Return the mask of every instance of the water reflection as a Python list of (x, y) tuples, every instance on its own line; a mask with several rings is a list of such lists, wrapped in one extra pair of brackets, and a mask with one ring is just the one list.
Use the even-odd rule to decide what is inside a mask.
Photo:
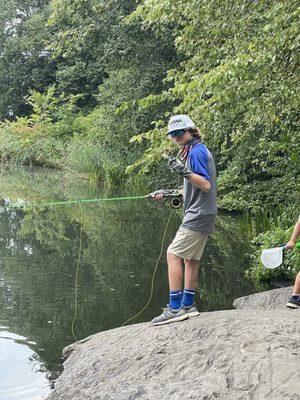
[(0, 390), (1, 400), (39, 400), (45, 397), (50, 391), (48, 379), (36, 352), (28, 346), (36, 346), (31, 342), (27, 342), (26, 338), (22, 336), (14, 334), (6, 330), (1, 330), (3, 327), (0, 326)]
[[(0, 251), (2, 256), (0, 266), (0, 306), (3, 317), (12, 331), (37, 343), (35, 352), (43, 361), (43, 367), (54, 378), (61, 370), (60, 356), (63, 347), (74, 341), (71, 327), (73, 322), (75, 335), (79, 339), (100, 331), (117, 327), (138, 312), (148, 300), (153, 270), (159, 254), (164, 230), (171, 210), (168, 206), (145, 200), (109, 202), (80, 205), (69, 205), (6, 211), (0, 213)], [(249, 231), (237, 216), (219, 215), (217, 225), (217, 231), (209, 240), (201, 264), (199, 280), (198, 302), (202, 311), (230, 308), (234, 298), (254, 292), (255, 288), (244, 277), (244, 270), (248, 267)], [(74, 182), (62, 185), (63, 179), (60, 175), (56, 184), (54, 173), (41, 177), (47, 173), (27, 174), (22, 171), (21, 179), (12, 174), (2, 173), (2, 199), (35, 201), (61, 200), (74, 198), (103, 197), (102, 193), (90, 193), (87, 184), (84, 190), (81, 182), (77, 192)], [(166, 304), (168, 296), (166, 262), (163, 256), (156, 276), (153, 300), (147, 309), (133, 323), (149, 320), (160, 311), (160, 307)], [(164, 245), (165, 250), (179, 227), (181, 217), (179, 211), (172, 216)], [(28, 364), (23, 358), (15, 361), (29, 370)], [(13, 382), (7, 378), (6, 391), (12, 389)], [(6, 180), (17, 184), (7, 185)], [(78, 263), (79, 249), (82, 254)], [(9, 358), (9, 353), (4, 353), (4, 357)], [(0, 348), (4, 345), (1, 339)]]

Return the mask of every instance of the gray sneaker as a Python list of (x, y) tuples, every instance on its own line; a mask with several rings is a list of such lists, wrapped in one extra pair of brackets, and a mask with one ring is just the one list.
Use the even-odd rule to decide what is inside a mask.
[(195, 302), (192, 306), (188, 307), (183, 306), (182, 308), (187, 316), (190, 318), (190, 317), (194, 317), (200, 315), (200, 314), (195, 304)]
[(188, 317), (187, 313), (182, 308), (178, 310), (174, 310), (169, 307), (169, 305), (167, 305), (167, 306), (163, 311), (163, 313), (159, 316), (154, 318), (151, 322), (155, 325), (161, 325), (173, 322), (181, 321), (187, 319)]
[(295, 309), (300, 308), (300, 296), (295, 295), (291, 295), (289, 299), (287, 304), (285, 305), (289, 308)]

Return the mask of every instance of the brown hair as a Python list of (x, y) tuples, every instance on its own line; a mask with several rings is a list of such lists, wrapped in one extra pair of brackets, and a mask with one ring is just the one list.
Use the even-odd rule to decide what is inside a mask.
[(199, 140), (200, 142), (201, 140), (201, 135), (198, 129), (199, 128), (188, 128), (187, 130), (189, 131), (194, 138)]

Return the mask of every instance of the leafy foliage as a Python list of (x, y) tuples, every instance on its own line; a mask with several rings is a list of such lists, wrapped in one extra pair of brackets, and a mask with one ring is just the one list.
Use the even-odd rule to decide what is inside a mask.
[(50, 84), (54, 82), (56, 65), (54, 60), (50, 56), (45, 44), (51, 35), (51, 30), (46, 27), (46, 22), (49, 14), (48, 9), (49, 1), (35, 1), (23, 0), (19, 1), (9, 0), (0, 2), (0, 29), (1, 33), (0, 40), (1, 55), (0, 60), (0, 117), (1, 119), (27, 115), (31, 112), (30, 104), (26, 103), (26, 98), (30, 89), (35, 90), (44, 91)]
[(251, 279), (258, 281), (269, 281), (272, 279), (285, 279), (294, 280), (297, 272), (300, 271), (300, 251), (296, 247), (294, 250), (284, 251), (283, 262), (281, 266), (275, 269), (266, 269), (263, 265), (260, 258), (261, 256), (262, 249), (271, 248), (282, 245), (288, 242), (291, 236), (295, 222), (298, 217), (298, 211), (295, 205), (284, 211), (277, 217), (273, 216), (269, 221), (270, 225), (268, 230), (257, 235), (252, 241), (253, 248), (252, 259), (252, 266), (246, 271), (246, 275)]
[[(281, 266), (272, 270), (264, 267), (260, 260), (261, 252), (261, 248), (257, 248), (253, 256), (253, 264), (246, 274), (249, 278), (259, 281), (269, 281), (273, 279), (277, 280), (282, 279), (294, 280), (296, 274), (300, 269), (300, 253), (298, 249), (291, 251), (284, 251), (283, 262)], [(265, 248), (272, 248), (287, 242), (291, 234), (291, 229), (286, 230), (286, 231), (279, 227), (277, 227), (268, 232), (261, 234), (255, 239), (255, 243), (263, 243)]]
[(63, 157), (65, 153), (65, 143), (68, 137), (73, 136), (77, 129), (76, 122), (75, 107), (76, 96), (56, 95), (54, 85), (43, 94), (32, 90), (27, 101), (32, 107), (33, 111), (30, 117), (21, 117), (12, 122), (5, 121), (0, 124), (0, 136), (1, 140), (0, 151), (0, 156), (2, 163), (9, 160), (21, 164), (35, 164), (44, 166), (61, 167), (63, 163)]
[[(295, 201), (295, 183), (299, 189), (299, 175), (300, 167), (298, 147), (300, 139), (297, 129), (299, 98), (295, 89), (299, 80), (299, 11), (296, 1), (285, 2), (277, 1), (250, 2), (246, 1), (226, 3), (222, 1), (181, 1), (177, 2), (150, 0), (139, 6), (131, 18), (143, 17), (145, 24), (155, 26), (159, 31), (172, 29), (177, 49), (185, 58), (179, 67), (169, 70), (166, 80), (171, 83), (172, 87), (155, 98), (151, 97), (146, 98), (141, 105), (147, 107), (156, 101), (157, 106), (168, 97), (179, 103), (172, 112), (187, 113), (197, 121), (205, 139), (218, 161), (220, 205), (228, 209), (259, 208), (263, 206), (277, 205), (285, 202), (287, 196), (291, 201)], [(157, 162), (155, 157), (149, 158), (148, 154), (156, 154), (158, 147), (154, 135), (147, 134), (143, 137), (149, 141), (149, 148), (145, 156), (135, 166)]]
[(180, 0), (176, 2), (169, 0), (110, 0), (106, 2), (78, 0), (6, 1), (0, 0), (0, 117), (2, 121), (0, 128), (0, 157), (3, 162), (32, 163), (74, 170), (87, 175), (96, 182), (110, 181), (113, 186), (120, 185), (126, 179), (136, 180), (136, 171), (147, 176), (152, 187), (179, 185), (179, 181), (166, 171), (163, 153), (175, 149), (164, 133), (167, 120), (172, 113), (188, 113), (197, 123), (203, 138), (213, 153), (218, 166), (219, 207), (229, 210), (265, 211), (266, 215), (285, 206), (298, 203), (300, 162), (299, 156), (300, 136), (298, 132), (299, 100), (296, 89), (299, 82), (299, 9), (296, 0), (285, 2), (277, 0), (226, 2), (219, 0)]

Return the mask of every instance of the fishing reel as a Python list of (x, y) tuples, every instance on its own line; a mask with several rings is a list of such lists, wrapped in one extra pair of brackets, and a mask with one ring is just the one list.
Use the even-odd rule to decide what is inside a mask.
[(174, 209), (177, 209), (181, 207), (183, 203), (183, 201), (182, 194), (177, 190), (170, 189), (167, 189), (163, 190), (158, 190), (154, 192), (149, 194), (147, 197), (149, 198), (153, 198), (157, 195), (162, 195), (162, 198), (167, 198), (171, 199), (169, 201), (170, 206)]
[(171, 197), (169, 202), (170, 206), (174, 209), (177, 209), (181, 207), (183, 203), (182, 195), (180, 194), (179, 194), (172, 197)]

